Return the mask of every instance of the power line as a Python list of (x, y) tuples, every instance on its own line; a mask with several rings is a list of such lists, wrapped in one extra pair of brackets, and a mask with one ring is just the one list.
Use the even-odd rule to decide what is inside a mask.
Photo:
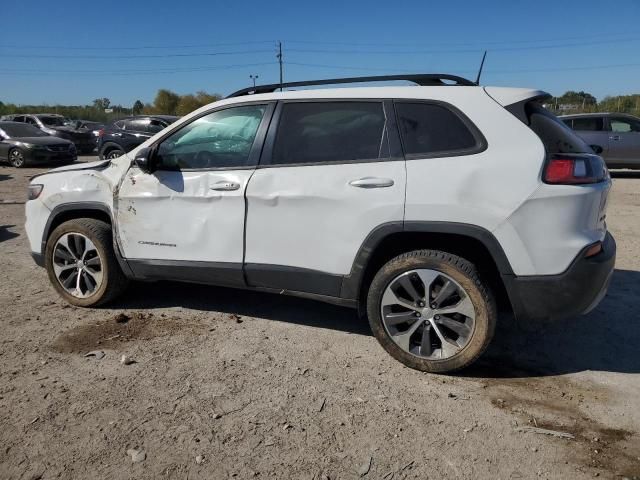
[[(485, 50), (483, 44), (478, 42), (476, 48), (464, 49), (436, 50), (369, 50), (365, 49), (349, 50), (323, 49), (311, 49), (289, 48), (288, 52), (303, 53), (350, 54), (355, 54), (360, 55), (365, 54), (386, 55), (439, 54), (477, 53)], [(636, 41), (640, 40), (640, 37), (605, 40), (601, 41), (570, 43), (560, 43), (545, 45), (489, 48), (489, 52), (500, 52), (551, 49), (581, 47)]]
[(162, 54), (148, 55), (59, 55), (37, 54), (10, 54), (0, 53), (0, 57), (15, 58), (30, 58), (83, 59), (131, 59), (154, 58), (198, 57), (234, 55), (264, 53), (270, 53), (272, 50), (247, 50), (243, 51), (221, 52), (191, 53)]
[[(637, 38), (634, 32), (619, 32), (608, 34), (604, 33), (565, 37), (551, 37), (543, 39), (521, 39), (509, 40), (489, 41), (475, 40), (471, 42), (454, 42), (436, 43), (429, 41), (429, 45), (434, 46), (465, 46), (515, 44), (538, 43), (547, 43), (555, 41), (578, 40), (582, 39), (607, 38), (632, 35), (632, 38)], [(417, 46), (424, 45), (424, 43), (416, 42), (405, 43), (355, 42), (320, 41), (314, 40), (298, 40), (288, 39), (285, 43), (302, 44), (331, 45), (361, 47), (371, 46), (382, 47), (398, 47)]]
[[(528, 69), (508, 69), (486, 70), (486, 74), (532, 73), (536, 73), (560, 71), (585, 70), (593, 70), (611, 68), (617, 68), (640, 67), (640, 63), (627, 63), (625, 64), (613, 64), (605, 65), (583, 66), (560, 67), (554, 68)], [(291, 65), (315, 68), (325, 68), (347, 70), (372, 71), (398, 72), (411, 73), (422, 73), (422, 71), (415, 71), (415, 68), (407, 69), (389, 69), (374, 67), (357, 67), (340, 65), (312, 64), (293, 62), (286, 62), (287, 65)], [(476, 70), (465, 70), (460, 73), (476, 73)]]
[(60, 46), (44, 45), (40, 46), (34, 45), (11, 45), (5, 44), (0, 46), (0, 48), (6, 48), (27, 50), (32, 49), (65, 50), (87, 50), (91, 51), (100, 50), (135, 50), (158, 49), (173, 49), (196, 48), (211, 48), (246, 45), (263, 44), (268, 44), (274, 42), (271, 40), (258, 40), (254, 41), (235, 42), (227, 43), (205, 44), (177, 45), (154, 45), (132, 46), (121, 47), (109, 46), (77, 47), (79, 46)]
[(136, 69), (114, 70), (110, 71), (106, 70), (61, 70), (39, 69), (0, 69), (0, 75), (48, 75), (53, 74), (78, 75), (105, 75), (126, 76), (145, 75), (149, 74), (180, 73), (199, 72), (231, 69), (260, 66), (274, 65), (274, 61), (268, 62), (223, 65), (200, 67), (174, 68), (170, 67), (153, 69)]

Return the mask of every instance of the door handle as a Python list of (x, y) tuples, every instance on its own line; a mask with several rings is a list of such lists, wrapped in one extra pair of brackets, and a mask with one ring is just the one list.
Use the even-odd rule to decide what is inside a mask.
[(369, 177), (365, 177), (359, 179), (350, 181), (349, 185), (360, 188), (381, 188), (390, 187), (394, 185), (394, 181), (392, 179), (384, 178)]
[(112, 133), (112, 136), (117, 137), (122, 137), (122, 134), (120, 133)]
[(611, 140), (618, 141), (620, 140), (620, 136), (618, 135), (613, 135), (609, 137)]
[(237, 190), (240, 188), (240, 184), (238, 183), (227, 181), (220, 181), (215, 183), (212, 187), (210, 187), (211, 190), (222, 191), (232, 191)]

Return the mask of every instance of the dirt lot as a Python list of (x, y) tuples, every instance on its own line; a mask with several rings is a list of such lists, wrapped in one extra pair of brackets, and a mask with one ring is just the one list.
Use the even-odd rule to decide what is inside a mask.
[[(0, 166), (0, 329), (0, 479), (98, 478), (298, 478), (302, 479), (503, 478), (640, 478), (640, 175), (617, 175), (609, 208), (609, 226), (619, 244), (617, 268), (608, 297), (590, 316), (549, 324), (518, 324), (504, 318), (491, 349), (476, 367), (456, 377), (423, 374), (407, 369), (387, 355), (352, 311), (306, 300), (218, 288), (176, 284), (134, 284), (119, 304), (100, 309), (76, 309), (65, 304), (49, 285), (45, 272), (31, 261), (23, 227), (25, 190), (29, 177), (42, 169), (18, 170)], [(561, 438), (532, 432), (530, 426), (569, 433), (575, 438)], [(106, 355), (101, 360), (83, 354), (102, 349)], [(126, 366), (118, 361), (123, 353), (136, 361)], [(142, 451), (133, 462), (131, 449)]]

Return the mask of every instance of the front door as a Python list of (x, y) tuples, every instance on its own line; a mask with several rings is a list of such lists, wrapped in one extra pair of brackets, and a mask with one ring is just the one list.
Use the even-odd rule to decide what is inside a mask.
[(248, 285), (312, 293), (339, 297), (343, 277), (349, 274), (358, 251), (369, 234), (380, 225), (403, 220), (406, 173), (394, 121), (383, 101), (287, 101), (279, 105), (270, 128), (263, 157), (247, 188), (247, 217), (245, 273)]
[(154, 146), (157, 169), (150, 175), (133, 166), (121, 183), (117, 203), (117, 230), (122, 251), (138, 277), (164, 278), (229, 284), (243, 284), (242, 266), (244, 250), (245, 190), (259, 157), (272, 105), (251, 103), (216, 110), (177, 127)]
[(608, 157), (612, 164), (621, 166), (636, 167), (640, 166), (640, 120), (632, 118), (620, 116), (610, 116), (609, 156)]

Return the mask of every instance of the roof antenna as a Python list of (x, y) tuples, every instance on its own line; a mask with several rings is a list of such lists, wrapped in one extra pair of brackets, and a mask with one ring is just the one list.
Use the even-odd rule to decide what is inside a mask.
[(479, 84), (483, 68), (483, 67), (487, 53), (487, 51), (485, 50), (483, 55), (481, 63), (479, 69), (476, 79), (475, 84), (479, 86)]

